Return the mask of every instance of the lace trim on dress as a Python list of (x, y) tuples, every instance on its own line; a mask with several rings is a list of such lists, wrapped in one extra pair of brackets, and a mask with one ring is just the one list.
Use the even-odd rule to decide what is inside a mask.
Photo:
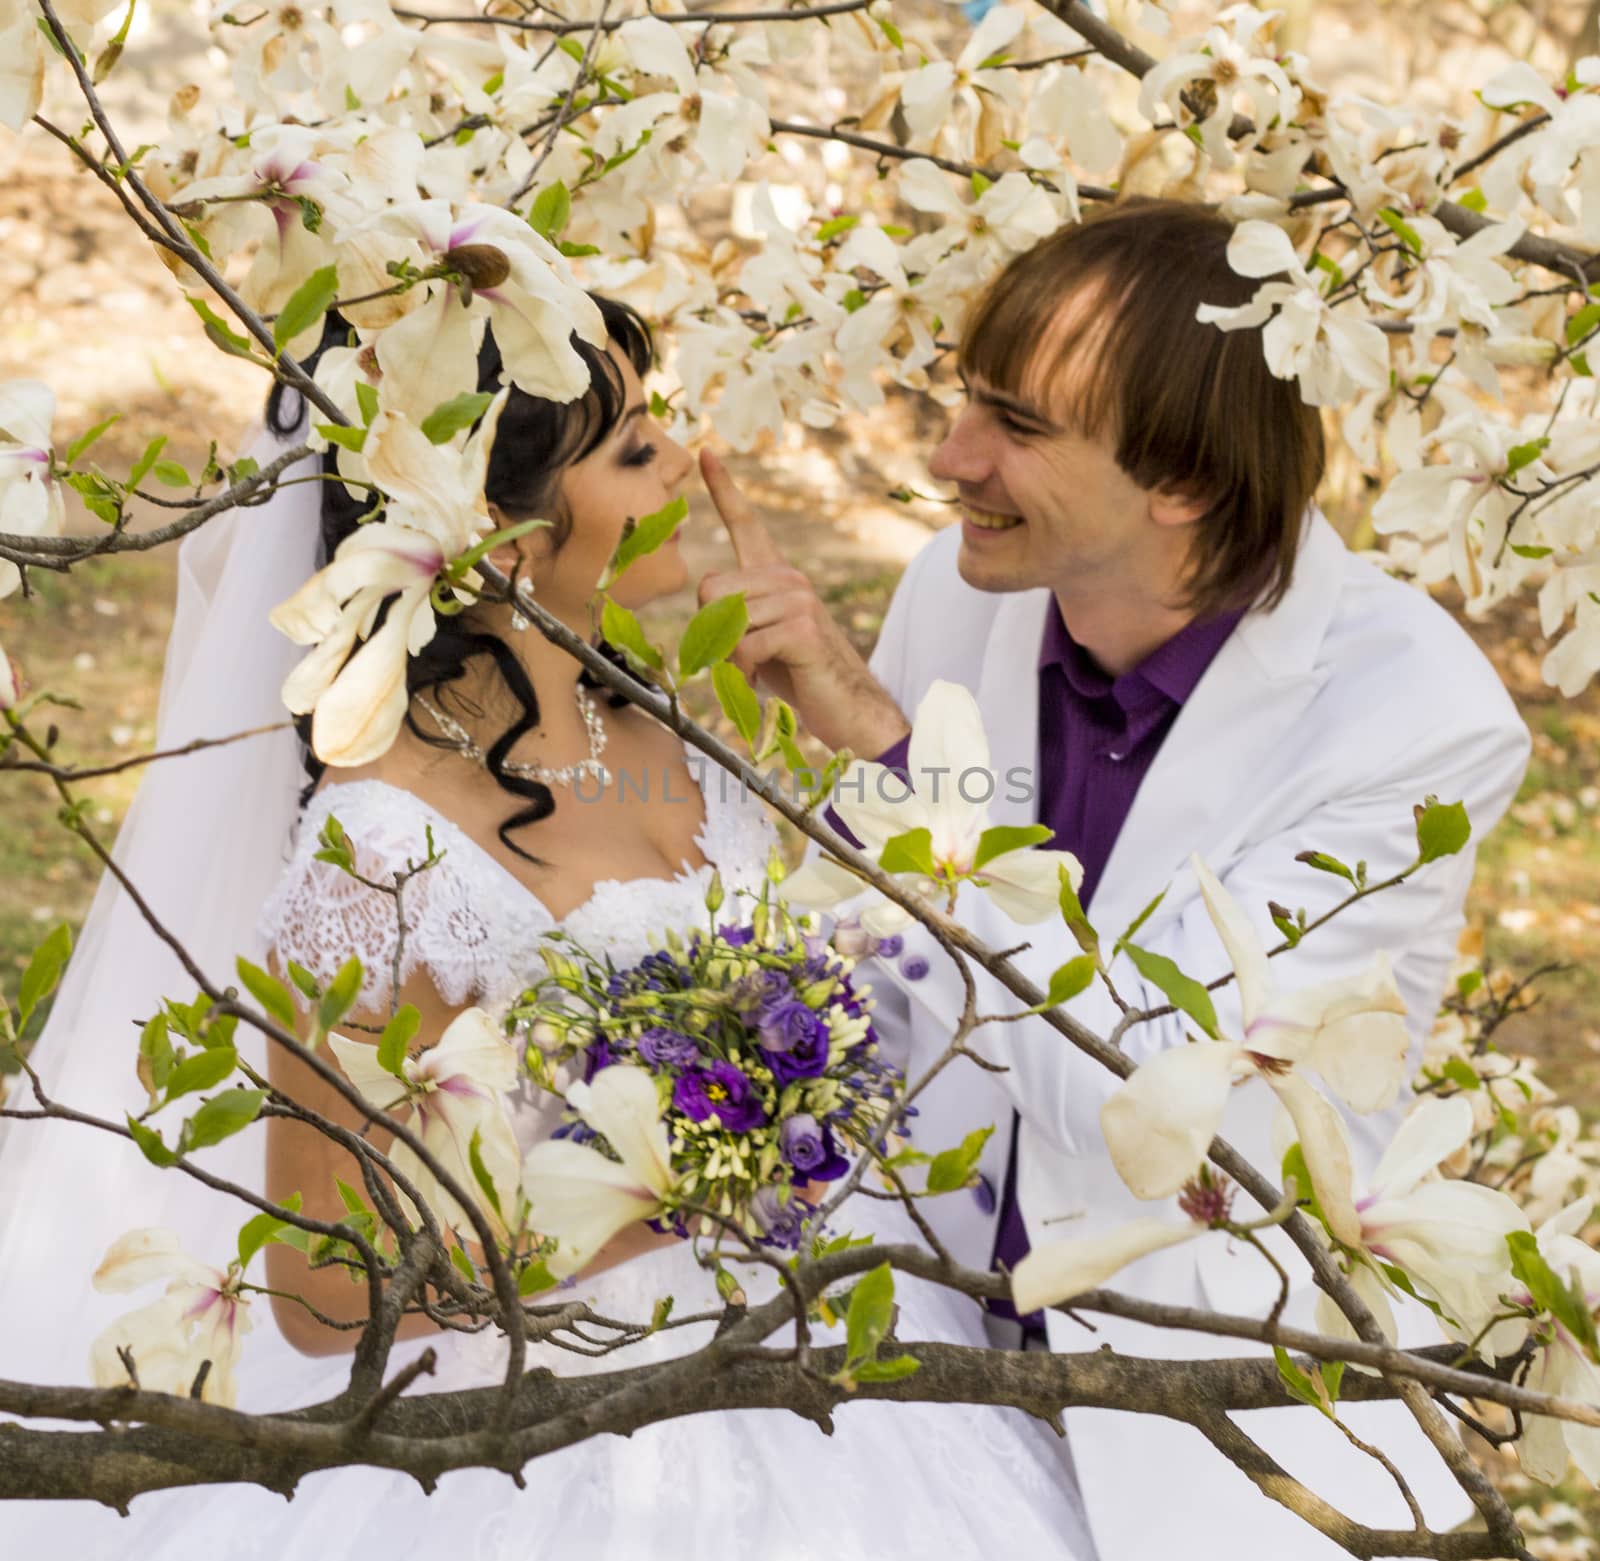
[[(400, 984), (422, 969), (452, 1007), (474, 1001), (492, 1010), (510, 1003), (539, 965), (539, 942), (558, 924), (534, 893), (469, 836), (411, 793), (375, 779), (329, 785), (312, 797), (300, 820), (291, 859), (260, 915), (257, 931), (282, 960), (295, 960), (325, 984), (352, 954), (362, 959), (365, 973), (359, 1006), (381, 1011), (391, 1000), (397, 954)], [(559, 925), (586, 946), (626, 963), (639, 959), (666, 926), (682, 927), (703, 917), (703, 896), (715, 869), (729, 888), (758, 888), (775, 834), (758, 801), (716, 765), (692, 752), (687, 756), (704, 798), (706, 820), (694, 840), (707, 864), (667, 879), (601, 880), (588, 899)], [(428, 828), (443, 859), (408, 882), (402, 894), (406, 934), (402, 946), (393, 897), (362, 884), (331, 863), (316, 860), (317, 836), (330, 813), (336, 815), (349, 838), (358, 873), (375, 883), (385, 883), (426, 856)]]

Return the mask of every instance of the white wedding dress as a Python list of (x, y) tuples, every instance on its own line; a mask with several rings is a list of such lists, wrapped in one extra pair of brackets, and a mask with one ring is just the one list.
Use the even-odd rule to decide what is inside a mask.
[[(140, 1498), (116, 1530), (120, 1553), (149, 1561), (254, 1560), (315, 1554), (319, 1561), (370, 1561), (403, 1553), (465, 1561), (690, 1561), (745, 1554), (773, 1561), (863, 1561), (888, 1555), (1078, 1559), (1090, 1553), (1056, 1436), (1021, 1412), (960, 1405), (841, 1405), (831, 1439), (801, 1418), (777, 1409), (704, 1414), (648, 1427), (626, 1439), (606, 1434), (528, 1465), (525, 1491), (500, 1474), (474, 1469), (445, 1475), (429, 1497), (409, 1477), (369, 1468), (310, 1475), (289, 1503), (253, 1487), (229, 1486)], [(291, 860), (261, 917), (267, 943), (327, 978), (354, 952), (372, 974), (363, 1002), (386, 1003), (395, 938), (391, 902), (314, 857), (317, 830), (331, 811), (355, 844), (363, 873), (378, 877), (422, 856), (427, 826), (445, 857), (409, 885), (403, 975), (425, 970), (448, 1002), (503, 1006), (538, 969), (540, 938), (558, 925), (528, 889), (461, 831), (413, 796), (378, 781), (328, 785), (309, 803)], [(711, 864), (667, 879), (603, 882), (561, 926), (590, 948), (633, 963), (666, 927), (702, 922)], [(685, 1243), (673, 1243), (558, 1292), (614, 1318), (647, 1321), (659, 1296), (672, 1295), (678, 1315), (719, 1309), (714, 1284)], [(241, 1408), (267, 1410), (317, 1402), (342, 1388), (347, 1358), (302, 1358), (282, 1345), (263, 1303), (240, 1360)], [(759, 886), (774, 835), (757, 802), (710, 764), (699, 778), (707, 810), (699, 847), (731, 891)], [(431, 1343), (440, 1365), (411, 1392), (490, 1386), (503, 1379), (504, 1338), (489, 1332), (404, 1341), (391, 1356), (391, 1373)], [(965, 1298), (900, 1276), (898, 1338), (985, 1344), (979, 1313)], [(705, 1342), (711, 1325), (666, 1331), (597, 1362), (549, 1345), (530, 1345), (528, 1363), (564, 1374), (663, 1360)], [(842, 1209), (835, 1228), (891, 1241), (918, 1239), (898, 1206), (862, 1197)], [(556, 1107), (528, 1102), (517, 1109), (519, 1137), (532, 1142), (556, 1123)], [(754, 1303), (773, 1292), (769, 1271), (751, 1264), (737, 1269)]]

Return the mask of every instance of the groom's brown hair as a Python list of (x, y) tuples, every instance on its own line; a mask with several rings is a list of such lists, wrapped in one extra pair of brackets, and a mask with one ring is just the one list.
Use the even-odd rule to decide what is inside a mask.
[(1260, 283), (1233, 272), (1225, 255), (1233, 226), (1211, 207), (1191, 202), (1130, 197), (1047, 238), (1011, 262), (990, 285), (968, 320), (960, 353), (962, 371), (993, 388), (1039, 400), (1090, 437), (1110, 432), (1118, 465), (1144, 489), (1169, 488), (1208, 506), (1198, 521), (1186, 587), (1188, 607), (1203, 617), (1255, 601), (1275, 606), (1289, 586), (1304, 515), (1323, 472), (1324, 444), (1319, 413), (1302, 401), (1296, 381), (1275, 378), (1265, 362), (1259, 328), (1224, 332), (1195, 318), (1200, 304), (1236, 306), (1250, 300)]

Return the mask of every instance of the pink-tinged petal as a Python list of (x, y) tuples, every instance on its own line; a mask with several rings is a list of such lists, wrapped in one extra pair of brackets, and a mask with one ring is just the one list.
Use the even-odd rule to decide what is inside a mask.
[[(1189, 862), (1196, 876), (1206, 910), (1217, 932), (1238, 981), (1244, 1025), (1248, 1033), (1254, 1019), (1268, 1009), (1273, 989), (1265, 949), (1249, 918), (1200, 857), (1193, 854)], [(1253, 1046), (1257, 1037), (1250, 1036)]]
[[(376, 357), (384, 375), (382, 396), (385, 409), (402, 414), (417, 426), (436, 406), (458, 394), (474, 391), (477, 381), (477, 353), (484, 322), (464, 310), (455, 289), (441, 285), (433, 298), (383, 330), (375, 338)], [(387, 485), (375, 475), (372, 479), (387, 490)], [(369, 433), (367, 449), (372, 447)]]
[(282, 702), (291, 713), (301, 715), (313, 710), (342, 668), (354, 647), (368, 603), (364, 597), (358, 597), (342, 611), (332, 630), (298, 663), (285, 680), (281, 693)]
[(504, 1033), (482, 1008), (472, 1007), (461, 1012), (444, 1031), (437, 1045), (424, 1054), (421, 1060), (422, 1068), (436, 1078), (464, 1075), (494, 1094), (509, 1092), (517, 1083), (516, 1053)]
[(28, 380), (0, 381), (0, 438), (31, 450), (46, 451), (51, 447), (53, 421), (56, 402), (53, 390), (43, 382)]
[(1108, 1150), (1119, 1175), (1137, 1198), (1154, 1199), (1174, 1195), (1196, 1171), (1220, 1125), (1230, 1089), (1243, 1058), (1240, 1047), (1229, 1043), (1200, 1042), (1176, 1046), (1146, 1061), (1104, 1104), (1099, 1117)]
[(1304, 1076), (1293, 1073), (1264, 1075), (1287, 1109), (1293, 1121), (1316, 1196), (1334, 1236), (1350, 1246), (1361, 1245), (1363, 1225), (1354, 1205), (1354, 1176), (1346, 1130), (1337, 1110)]
[(1474, 1111), (1465, 1094), (1457, 1094), (1444, 1099), (1434, 1098), (1424, 1101), (1403, 1120), (1380, 1159), (1371, 1179), (1372, 1190), (1383, 1199), (1397, 1198), (1411, 1191), (1430, 1171), (1461, 1148), (1474, 1134)]
[(132, 1354), (142, 1388), (187, 1397), (204, 1357), (193, 1349), (188, 1326), (184, 1323), (182, 1299), (168, 1295), (115, 1320), (98, 1335), (90, 1346), (90, 1374), (96, 1387), (127, 1386), (130, 1376), (118, 1352), (120, 1347)]
[(984, 891), (1004, 914), (1020, 924), (1034, 924), (1053, 918), (1059, 910), (1059, 872), (1065, 868), (1075, 889), (1082, 880), (1083, 868), (1077, 858), (1068, 852), (1037, 849), (1024, 849), (1009, 852), (986, 863), (979, 874), (986, 883)]
[(666, 1194), (674, 1183), (667, 1132), (661, 1117), (661, 1102), (654, 1079), (643, 1069), (626, 1065), (615, 1065), (600, 1071), (590, 1084), (574, 1084), (568, 1093), (568, 1101), (582, 1116), (588, 1125), (607, 1140), (620, 1156), (631, 1174), (658, 1194)]
[(1204, 1226), (1147, 1218), (1128, 1222), (1103, 1235), (1048, 1242), (1033, 1247), (1018, 1264), (1011, 1276), (1013, 1300), (1018, 1313), (1025, 1313), (1066, 1300), (1100, 1286), (1127, 1265), (1150, 1253), (1189, 1240), (1203, 1232)]
[(549, 1260), (551, 1272), (563, 1277), (579, 1271), (615, 1234), (630, 1224), (653, 1217), (663, 1209), (659, 1195), (630, 1170), (589, 1147), (562, 1140), (548, 1140), (534, 1146), (523, 1162), (523, 1189), (530, 1201), (530, 1221), (537, 1232), (558, 1239), (558, 1249)]

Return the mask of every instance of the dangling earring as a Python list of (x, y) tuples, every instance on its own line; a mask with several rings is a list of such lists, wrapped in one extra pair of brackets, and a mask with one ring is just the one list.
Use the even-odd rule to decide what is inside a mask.
[[(522, 612), (516, 604), (516, 598), (513, 596), (513, 606), (509, 626), (512, 631), (518, 633), (524, 632), (531, 626), (531, 622)], [(525, 580), (520, 583), (531, 597), (534, 593), (534, 587), (531, 581)]]

